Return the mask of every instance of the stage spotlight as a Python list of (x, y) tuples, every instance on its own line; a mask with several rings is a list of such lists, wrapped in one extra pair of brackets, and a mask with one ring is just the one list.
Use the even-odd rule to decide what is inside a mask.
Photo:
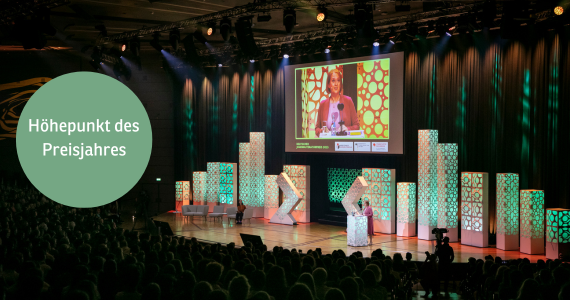
[(253, 33), (252, 28), (252, 15), (247, 17), (243, 17), (238, 20), (235, 25), (236, 27), (236, 33), (239, 45), (244, 54), (250, 55), (254, 55), (258, 52), (257, 45), (255, 42)]
[(193, 34), (194, 38), (200, 42), (204, 44), (206, 44), (208, 42), (206, 38), (203, 35), (202, 30), (201, 28), (197, 28)]
[(218, 67), (222, 67), (223, 66), (220, 62), (218, 65)]
[(283, 24), (285, 27), (287, 33), (290, 34), (294, 31), (293, 30), (294, 26), (296, 26), (296, 11), (293, 9), (285, 9), (283, 13)]
[(180, 37), (180, 33), (179, 29), (175, 29), (169, 32), (169, 41), (171, 46), (175, 53), (177, 50), (179, 45)]
[(562, 15), (564, 12), (564, 10), (562, 6), (558, 6), (554, 8), (554, 13), (557, 15)]
[(326, 20), (328, 15), (326, 7), (322, 7), (322, 6), (317, 8), (317, 14), (316, 18), (318, 22), (322, 22)]
[(220, 32), (224, 41), (228, 41), (230, 35), (229, 35), (232, 31), (231, 25), (231, 21), (229, 18), (225, 17), (220, 22)]
[(159, 32), (155, 32), (153, 35), (153, 39), (150, 43), (150, 44), (155, 50), (159, 51), (159, 52), (163, 50), (163, 48), (160, 44), (160, 39), (159, 41), (160, 35), (160, 33)]
[(123, 52), (127, 50), (128, 46), (128, 44), (126, 40), (124, 40), (121, 46), (121, 51)]
[(326, 54), (330, 53), (330, 49), (329, 48), (325, 48), (327, 49), (324, 49), (324, 53), (328, 53)]
[(288, 59), (289, 57), (289, 55), (288, 54), (284, 54), (283, 57), (284, 58)]
[(391, 39), (388, 41), (392, 44), (395, 44), (395, 41), (392, 39)]
[(373, 43), (374, 48), (375, 47), (379, 47), (380, 45), (380, 43), (376, 41), (374, 42)]
[(271, 15), (267, 14), (268, 15), (258, 15), (257, 20), (257, 22), (269, 22), (271, 19)]
[(208, 24), (207, 35), (210, 36), (216, 33), (216, 23), (214, 22), (209, 22)]
[(254, 63), (255, 61), (255, 59), (250, 59), (249, 61), (250, 63)]

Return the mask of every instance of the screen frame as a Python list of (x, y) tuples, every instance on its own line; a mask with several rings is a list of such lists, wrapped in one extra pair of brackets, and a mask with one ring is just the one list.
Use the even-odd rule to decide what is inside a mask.
[[(403, 105), (404, 77), (404, 52), (398, 52), (333, 60), (290, 65), (284, 66), (284, 83), (285, 91), (294, 91), (285, 94), (285, 152), (298, 153), (360, 154), (385, 155), (404, 155), (404, 109)], [(297, 139), (296, 135), (296, 100), (296, 69), (328, 65), (348, 64), (371, 60), (385, 59), (390, 58), (390, 83), (388, 86), (390, 93), (390, 108), (389, 112), (390, 126), (390, 138), (386, 140), (378, 139), (333, 139), (329, 138), (325, 139)], [(388, 152), (356, 151), (334, 151), (334, 142), (389, 142)], [(328, 150), (318, 149), (297, 149), (297, 143), (302, 141), (312, 141), (311, 145), (315, 144), (317, 145), (329, 146)], [(392, 132), (402, 132), (398, 135), (393, 135)]]

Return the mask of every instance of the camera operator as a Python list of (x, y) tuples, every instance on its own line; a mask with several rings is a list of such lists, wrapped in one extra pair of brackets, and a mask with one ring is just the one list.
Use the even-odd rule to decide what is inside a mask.
[(424, 298), (428, 298), (430, 294), (430, 289), (433, 294), (433, 298), (437, 299), (439, 295), (439, 282), (438, 269), (437, 256), (426, 251), (426, 259), (422, 265), (420, 270), (422, 278), (420, 282), (421, 286), (424, 288), (425, 292)]
[(439, 260), (439, 275), (444, 281), (444, 288), (446, 295), (448, 292), (448, 286), (449, 280), (451, 273), (451, 264), (454, 259), (454, 253), (453, 249), (449, 244), (449, 237), (445, 237), (443, 240), (443, 244), (439, 243), (436, 248), (436, 254)]

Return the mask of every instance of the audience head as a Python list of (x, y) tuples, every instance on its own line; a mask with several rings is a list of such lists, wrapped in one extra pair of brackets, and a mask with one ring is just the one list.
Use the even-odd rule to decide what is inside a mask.
[(250, 286), (246, 277), (242, 275), (238, 275), (240, 276), (235, 277), (232, 279), (228, 288), (230, 299), (235, 300), (245, 300), (249, 294)]
[(313, 294), (311, 292), (309, 288), (306, 284), (300, 283), (295, 283), (290, 289), (288, 293), (287, 300), (314, 300)]
[(346, 300), (346, 298), (341, 290), (336, 288), (332, 288), (326, 292), (324, 300)]

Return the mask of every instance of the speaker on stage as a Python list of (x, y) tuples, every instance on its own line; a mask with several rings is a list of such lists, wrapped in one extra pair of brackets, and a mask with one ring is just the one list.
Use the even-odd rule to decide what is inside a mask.
[(263, 245), (263, 243), (261, 237), (256, 235), (252, 235), (240, 233), (241, 238), (244, 245), (247, 243), (245, 242), (250, 242), (253, 244), (254, 248), (257, 248), (259, 246)]
[(153, 220), (154, 224), (158, 230), (158, 233), (162, 235), (172, 236), (174, 235), (169, 223), (160, 221)]

